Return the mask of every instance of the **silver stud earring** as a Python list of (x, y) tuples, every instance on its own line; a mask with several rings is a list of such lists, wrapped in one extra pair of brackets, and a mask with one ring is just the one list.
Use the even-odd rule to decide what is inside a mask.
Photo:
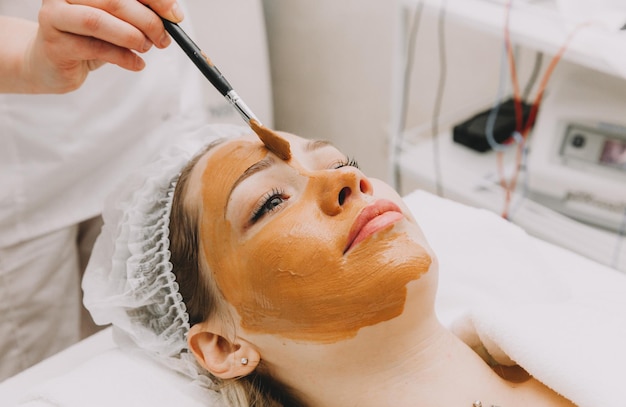
[(245, 358), (241, 358), (241, 364), (245, 366), (246, 365), (248, 364), (248, 359), (244, 357)]

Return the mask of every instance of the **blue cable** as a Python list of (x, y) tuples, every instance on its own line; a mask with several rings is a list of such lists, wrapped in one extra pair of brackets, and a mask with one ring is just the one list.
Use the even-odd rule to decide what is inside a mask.
[(485, 132), (487, 141), (493, 151), (504, 151), (510, 147), (510, 145), (501, 144), (496, 141), (493, 133), (495, 126), (495, 124), (500, 107), (501, 102), (503, 98), (506, 85), (506, 82), (509, 78), (506, 72), (506, 45), (503, 45), (503, 49), (500, 60), (500, 71), (498, 88), (495, 100), (486, 122)]

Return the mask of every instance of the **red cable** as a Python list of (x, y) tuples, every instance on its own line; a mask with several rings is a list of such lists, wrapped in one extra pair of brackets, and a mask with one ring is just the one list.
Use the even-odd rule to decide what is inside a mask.
[(504, 173), (503, 156), (503, 152), (497, 152), (497, 163), (500, 180), (500, 185), (504, 188), (505, 194), (505, 198), (504, 207), (501, 214), (503, 218), (507, 219), (513, 191), (515, 190), (520, 171), (523, 154), (524, 145), (536, 118), (546, 88), (550, 78), (554, 70), (562, 58), (575, 34), (582, 28), (591, 23), (584, 23), (579, 25), (569, 33), (565, 41), (557, 53), (552, 59), (542, 78), (535, 101), (531, 107), (528, 119), (524, 124), (523, 115), (523, 109), (519, 86), (515, 61), (510, 37), (509, 22), (510, 11), (512, 0), (508, 0), (506, 8), (505, 31), (504, 35), (507, 54), (509, 62), (511, 79), (513, 87), (514, 100), (516, 123), (516, 130), (523, 138), (518, 141), (514, 171), (510, 181), (507, 181)]
[(568, 47), (575, 34), (581, 29), (587, 26), (591, 25), (591, 23), (588, 22), (582, 23), (577, 26), (571, 31), (563, 44), (555, 56), (554, 56), (545, 72), (540, 84), (540, 86), (534, 103), (532, 106), (530, 114), (522, 135), (523, 135), (525, 139), (533, 125), (543, 97), (548, 82), (552, 74)]

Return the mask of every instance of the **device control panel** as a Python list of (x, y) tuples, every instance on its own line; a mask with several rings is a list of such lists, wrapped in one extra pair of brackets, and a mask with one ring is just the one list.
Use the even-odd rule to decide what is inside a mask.
[(566, 128), (561, 147), (561, 155), (564, 160), (566, 165), (576, 166), (576, 161), (581, 161), (590, 164), (617, 169), (626, 173), (626, 129), (623, 133), (609, 127), (605, 128), (599, 126), (593, 127), (577, 124), (569, 124)]

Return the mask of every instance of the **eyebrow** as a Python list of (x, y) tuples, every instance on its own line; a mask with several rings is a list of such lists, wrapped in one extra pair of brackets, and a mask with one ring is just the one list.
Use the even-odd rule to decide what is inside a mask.
[[(226, 206), (230, 200), (230, 197), (238, 185), (248, 178), (257, 173), (270, 167), (275, 161), (272, 156), (268, 156), (247, 168), (236, 180), (230, 190), (226, 202)], [(324, 140), (311, 140), (306, 143), (305, 148), (305, 152), (311, 152), (327, 147), (335, 147), (331, 142)]]
[[(229, 198), (235, 188), (246, 179), (255, 174), (261, 171), (270, 167), (274, 163), (274, 159), (267, 155), (264, 159), (252, 165), (245, 170), (240, 177), (236, 180), (231, 189), (229, 193)], [(305, 151), (308, 152), (314, 151), (328, 146), (333, 147), (333, 145), (331, 142), (324, 140), (312, 140), (307, 142), (305, 146)]]
[(310, 152), (310, 151), (314, 151), (325, 147), (334, 147), (334, 146), (330, 141), (324, 140), (310, 140), (305, 146), (305, 151)]
[(237, 179), (232, 186), (229, 192), (227, 197), (226, 204), (230, 201), (230, 197), (237, 186), (245, 180), (255, 174), (261, 171), (270, 167), (274, 162), (274, 158), (268, 155), (268, 156), (247, 168)]

